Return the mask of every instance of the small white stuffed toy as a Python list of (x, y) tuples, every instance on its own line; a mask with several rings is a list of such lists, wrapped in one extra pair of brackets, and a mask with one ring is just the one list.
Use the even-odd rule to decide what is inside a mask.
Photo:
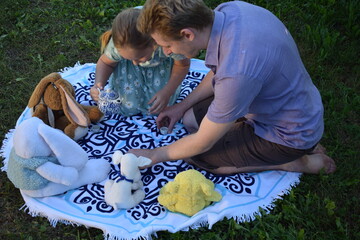
[(142, 190), (143, 184), (141, 180), (141, 174), (139, 168), (147, 165), (151, 164), (151, 160), (148, 158), (140, 156), (140, 157), (135, 156), (134, 154), (128, 153), (124, 155), (119, 151), (115, 151), (112, 157), (113, 163), (116, 165), (120, 164), (120, 171), (117, 178), (113, 180), (108, 180), (105, 184), (104, 188), (105, 192), (105, 200), (108, 205), (112, 206), (115, 210), (120, 209), (129, 209), (139, 204), (145, 197), (145, 192)]
[(40, 197), (51, 196), (61, 194), (69, 190), (77, 188), (83, 185), (100, 182), (107, 178), (110, 168), (110, 164), (104, 160), (88, 160), (87, 153), (83, 150), (81, 146), (61, 131), (46, 125), (43, 121), (36, 117), (32, 117), (20, 123), (15, 129), (13, 137), (13, 147), (10, 154), (7, 171), (8, 178), (12, 181), (14, 185), (18, 188), (25, 194), (32, 197)]

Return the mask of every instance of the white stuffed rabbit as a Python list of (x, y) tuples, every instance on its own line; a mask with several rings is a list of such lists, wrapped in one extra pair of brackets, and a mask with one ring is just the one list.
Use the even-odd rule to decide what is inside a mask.
[(112, 206), (115, 210), (120, 209), (129, 209), (139, 204), (145, 197), (145, 192), (142, 190), (143, 184), (141, 180), (141, 174), (139, 168), (150, 164), (152, 161), (148, 158), (140, 156), (140, 157), (135, 156), (134, 154), (128, 153), (124, 155), (119, 151), (115, 151), (112, 157), (113, 162), (115, 165), (120, 164), (120, 171), (117, 178), (113, 180), (108, 180), (105, 184), (104, 188), (105, 192), (105, 200), (107, 204)]
[(104, 160), (88, 160), (88, 156), (81, 146), (61, 131), (46, 125), (43, 121), (36, 117), (32, 117), (20, 123), (16, 128), (13, 137), (13, 148), (11, 151), (8, 164), (7, 174), (9, 178), (14, 184), (18, 188), (25, 194), (32, 197), (42, 197), (55, 195), (63, 193), (69, 190), (77, 188), (84, 185), (103, 181), (108, 175), (110, 168), (110, 164)]

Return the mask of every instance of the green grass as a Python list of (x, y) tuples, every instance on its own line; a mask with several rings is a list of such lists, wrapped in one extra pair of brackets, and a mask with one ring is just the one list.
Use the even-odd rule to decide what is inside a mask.
[[(338, 169), (334, 175), (306, 175), (301, 178), (301, 183), (282, 199), (276, 201), (276, 206), (269, 214), (265, 214), (254, 221), (238, 224), (232, 219), (226, 219), (215, 224), (211, 230), (204, 228), (171, 234), (167, 232), (159, 232), (157, 239), (360, 239), (360, 180), (359, 176), (360, 162), (359, 150), (360, 134), (359, 117), (360, 103), (359, 86), (360, 66), (359, 62), (360, 46), (360, 4), (358, 0), (321, 0), (317, 1), (279, 0), (258, 0), (250, 2), (267, 8), (277, 15), (287, 26), (298, 44), (304, 63), (322, 95), (325, 109), (325, 133), (321, 143), (327, 148), (329, 155), (335, 159)], [(18, 117), (24, 109), (32, 91), (39, 80), (45, 75), (76, 63), (96, 62), (99, 56), (99, 35), (109, 28), (114, 17), (122, 8), (141, 5), (144, 1), (94, 0), (2, 0), (0, 4), (0, 134), (1, 142), (7, 132), (15, 126)], [(33, 218), (23, 211), (18, 211), (24, 202), (20, 195), (7, 178), (5, 172), (0, 172), (0, 239), (103, 239), (102, 231), (97, 229), (60, 224), (53, 229), (46, 218), (40, 217)], [(213, 8), (221, 2), (217, 0), (207, 0), (206, 3)]]

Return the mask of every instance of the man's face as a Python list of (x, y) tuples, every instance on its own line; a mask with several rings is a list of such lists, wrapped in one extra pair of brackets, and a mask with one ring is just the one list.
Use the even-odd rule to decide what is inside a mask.
[(163, 48), (163, 52), (167, 55), (169, 55), (172, 53), (177, 54), (181, 54), (187, 57), (188, 58), (196, 57), (198, 54), (199, 50), (198, 50), (194, 47), (194, 43), (185, 37), (183, 39), (179, 40), (170, 40), (159, 33), (157, 32), (153, 32), (155, 33), (151, 34), (152, 38), (156, 41), (157, 44)]

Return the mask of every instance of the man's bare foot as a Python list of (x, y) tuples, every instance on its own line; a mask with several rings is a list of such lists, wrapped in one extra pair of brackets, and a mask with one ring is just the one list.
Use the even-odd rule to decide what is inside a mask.
[(282, 165), (283, 169), (283, 170), (287, 171), (298, 172), (314, 174), (318, 174), (323, 170), (325, 174), (330, 174), (336, 171), (336, 165), (333, 159), (323, 153), (315, 153), (310, 155), (306, 155), (294, 161)]

